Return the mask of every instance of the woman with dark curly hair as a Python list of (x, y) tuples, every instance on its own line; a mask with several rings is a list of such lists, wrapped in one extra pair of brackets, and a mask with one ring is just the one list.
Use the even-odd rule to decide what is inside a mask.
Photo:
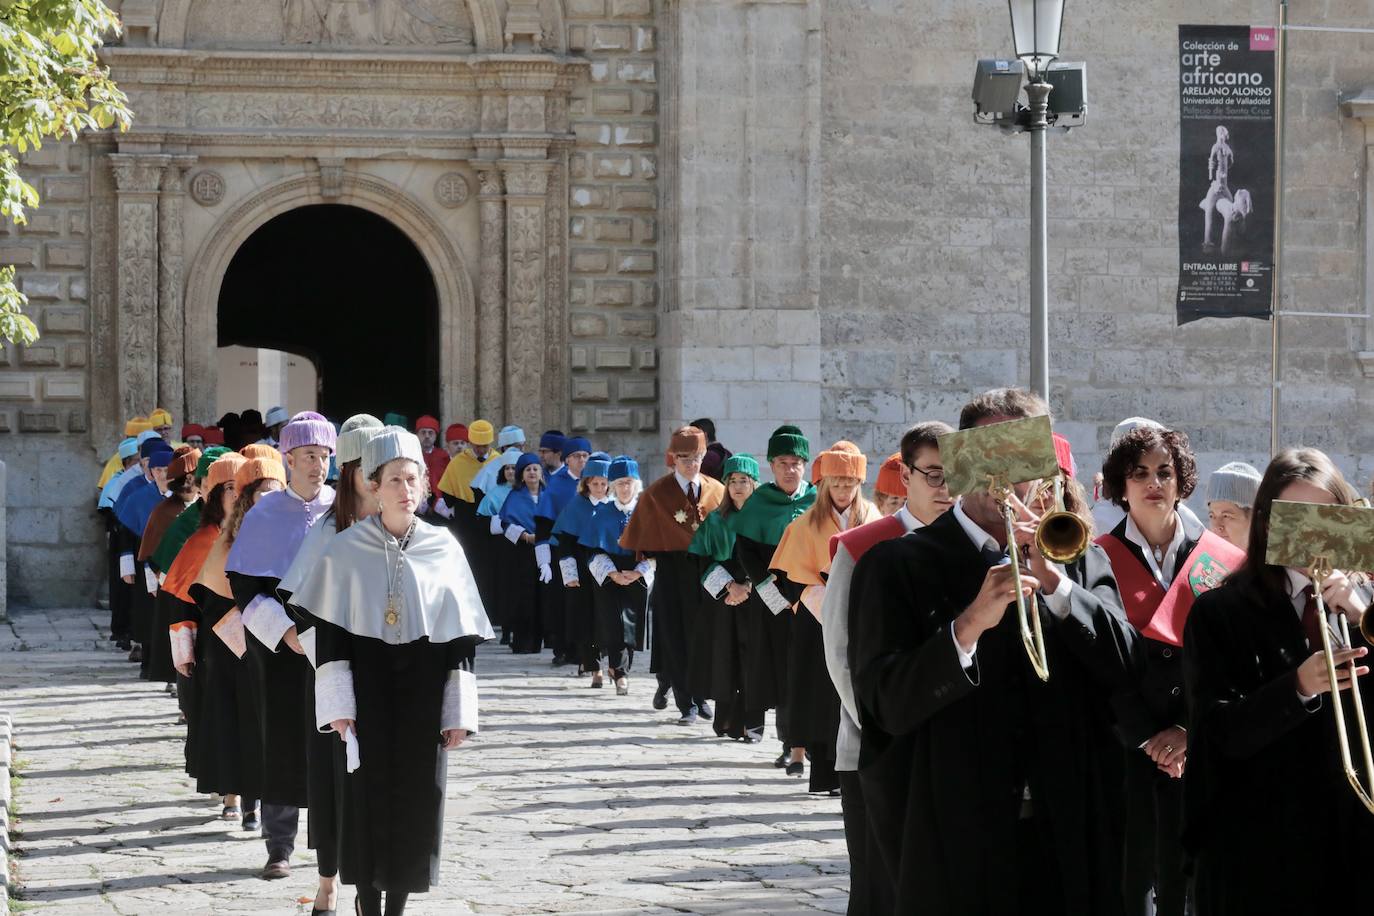
[(1187, 755), (1186, 709), (1182, 691), (1182, 635), (1194, 597), (1216, 586), (1245, 560), (1243, 552), (1177, 509), (1197, 485), (1197, 467), (1186, 433), (1145, 426), (1127, 432), (1110, 450), (1103, 468), (1104, 484), (1127, 517), (1095, 542), (1108, 553), (1129, 621), (1143, 636), (1149, 662), (1135, 688), (1114, 698), (1118, 734), (1128, 750), (1125, 772), (1126, 830), (1123, 887), (1127, 914), (1183, 916), (1188, 894), (1181, 847), (1182, 781)]

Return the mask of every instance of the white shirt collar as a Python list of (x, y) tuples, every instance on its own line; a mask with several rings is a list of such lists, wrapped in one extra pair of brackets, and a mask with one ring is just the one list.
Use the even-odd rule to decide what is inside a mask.
[(903, 503), (894, 516), (902, 522), (908, 532), (920, 528), (925, 527), (923, 523), (910, 512), (906, 503)]
[(688, 488), (689, 484), (694, 484), (698, 486), (698, 490), (700, 490), (700, 475), (690, 479), (683, 476), (675, 470), (674, 476), (680, 488), (684, 494), (688, 494)]
[(838, 526), (841, 531), (846, 531), (850, 526), (850, 519), (853, 506), (851, 505), (842, 512), (832, 509), (832, 514), (835, 518)]
[(1300, 617), (1305, 613), (1306, 605), (1306, 597), (1304, 593), (1307, 588), (1311, 587), (1312, 581), (1304, 572), (1287, 566), (1285, 570), (1287, 581), (1289, 598)]
[(303, 503), (307, 501), (288, 484), (284, 489), (291, 497)]
[(598, 506), (612, 501), (613, 497), (609, 494), (598, 499), (589, 497), (588, 497), (593, 506)]
[(1179, 559), (1178, 553), (1185, 539), (1183, 519), (1176, 514), (1175, 533), (1170, 543), (1163, 552), (1162, 561), (1156, 561), (1153, 548), (1128, 513), (1126, 519), (1125, 534), (1127, 538), (1140, 547), (1152, 574), (1161, 585), (1166, 589), (1171, 585)]
[(962, 498), (959, 498), (951, 510), (955, 517), (975, 548), (981, 552), (984, 548), (989, 546), (1000, 551), (1004, 549), (995, 538), (970, 519), (962, 508)]
[(618, 510), (625, 514), (631, 514), (637, 505), (638, 497), (637, 495), (630, 503), (622, 503), (617, 499), (613, 499)]

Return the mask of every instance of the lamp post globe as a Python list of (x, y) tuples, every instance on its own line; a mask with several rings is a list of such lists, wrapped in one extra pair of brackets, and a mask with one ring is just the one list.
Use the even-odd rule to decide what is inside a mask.
[(1059, 54), (1065, 0), (1008, 0), (1016, 56), (1025, 62), (1032, 83), (1042, 75), (1045, 69)]

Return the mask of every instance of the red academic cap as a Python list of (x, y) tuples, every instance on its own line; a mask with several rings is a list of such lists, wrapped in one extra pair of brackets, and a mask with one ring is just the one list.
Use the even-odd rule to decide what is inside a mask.
[(435, 432), (437, 436), (440, 429), (439, 421), (435, 417), (428, 415), (423, 415), (416, 421), (415, 430), (417, 432), (423, 429), (429, 429)]
[(204, 437), (204, 428), (198, 424), (186, 424), (181, 428), (180, 437), (183, 442), (192, 437)]
[(445, 442), (460, 441), (464, 442), (468, 441), (468, 427), (460, 423), (456, 423), (450, 425), (445, 432)]
[(1070, 444), (1066, 438), (1055, 432), (1052, 436), (1058, 463), (1061, 469), (1071, 478), (1076, 477), (1076, 467)]
[(224, 445), (225, 441), (224, 432), (218, 427), (214, 426), (202, 427), (202, 435), (205, 446), (216, 445)]

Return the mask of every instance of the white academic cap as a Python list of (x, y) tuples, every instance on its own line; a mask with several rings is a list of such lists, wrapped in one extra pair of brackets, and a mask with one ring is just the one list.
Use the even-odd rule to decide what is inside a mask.
[(1120, 422), (1113, 431), (1110, 442), (1110, 447), (1114, 447), (1128, 433), (1138, 428), (1147, 427), (1163, 429), (1163, 425), (1153, 420), (1142, 417), (1131, 417)]
[(418, 438), (404, 427), (396, 426), (389, 426), (383, 428), (365, 442), (362, 451), (362, 469), (365, 477), (370, 477), (381, 467), (390, 461), (403, 458), (413, 460), (423, 469), (425, 466), (423, 452)]

